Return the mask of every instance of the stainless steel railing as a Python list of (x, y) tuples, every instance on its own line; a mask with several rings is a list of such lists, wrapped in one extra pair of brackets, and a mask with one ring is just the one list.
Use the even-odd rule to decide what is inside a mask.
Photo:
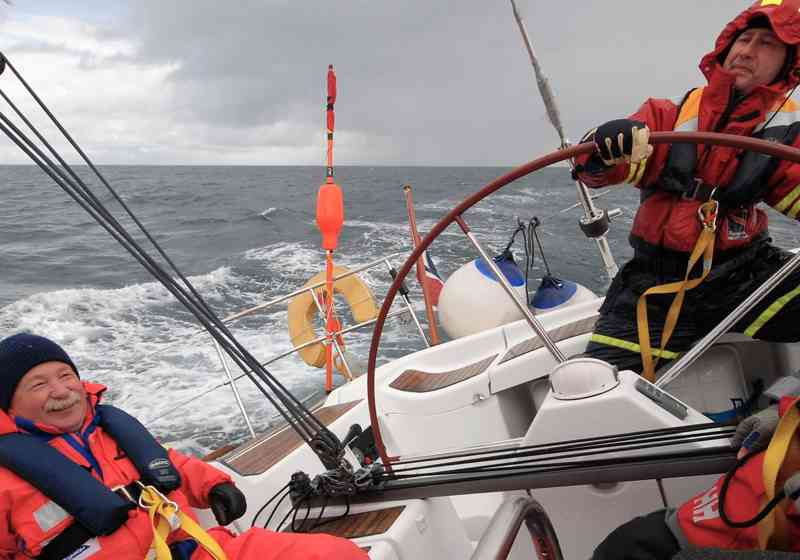
[(470, 560), (505, 560), (509, 555), (512, 547), (524, 522), (530, 534), (538, 560), (563, 560), (559, 542), (550, 520), (542, 506), (534, 498), (521, 496), (506, 500), (495, 513), (472, 555)]
[[(311, 285), (305, 286), (292, 292), (225, 317), (222, 322), (229, 325), (241, 319), (255, 314), (268, 312), (277, 305), (309, 291), (323, 321), (325, 316), (323, 307), (315, 291), (326, 284), (322, 281)], [(218, 357), (227, 380), (198, 395), (171, 408), (172, 412), (213, 390), (229, 385), (232, 391), (238, 408), (252, 437), (256, 435), (249, 415), (236, 385), (236, 381), (242, 378), (244, 374), (234, 376), (219, 346), (215, 343)], [(373, 325), (377, 320), (372, 319), (346, 327), (334, 332), (334, 349), (343, 366), (345, 378), (350, 381), (354, 378), (352, 366), (349, 362), (345, 351), (336, 340), (338, 336)], [(354, 268), (343, 274), (334, 276), (334, 282), (376, 267), (385, 266), (389, 276), (395, 272), (390, 260), (404, 254), (394, 253)], [(326, 333), (300, 345), (294, 346), (268, 358), (260, 364), (266, 366), (316, 344), (327, 342), (328, 337)], [(410, 315), (425, 345), (429, 347), (429, 341), (408, 297), (403, 296), (403, 307), (392, 312), (387, 316), (392, 317)], [(189, 335), (191, 337), (205, 333), (205, 330), (199, 330)], [(161, 349), (162, 352), (178, 343), (173, 343)], [(160, 416), (149, 421), (157, 420)]]

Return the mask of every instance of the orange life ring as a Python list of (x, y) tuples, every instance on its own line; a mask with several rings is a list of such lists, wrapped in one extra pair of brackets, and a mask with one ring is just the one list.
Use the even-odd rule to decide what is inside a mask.
[[(315, 316), (319, 317), (319, 311), (313, 299), (311, 291), (305, 291), (292, 299), (288, 306), (288, 329), (292, 344), (296, 347), (322, 336), (315, 331), (313, 320)], [(354, 274), (334, 282), (334, 293), (342, 296), (347, 301), (354, 319), (358, 324), (376, 318), (379, 310), (372, 292), (365, 282), (358, 276)], [(309, 365), (316, 367), (324, 367), (326, 358), (325, 347), (321, 341), (297, 351), (302, 359)], [(324, 271), (317, 274), (307, 281), (305, 288), (325, 281), (326, 275)], [(340, 276), (350, 271), (343, 266), (334, 266), (334, 276)], [(325, 291), (324, 286), (316, 289), (318, 299), (322, 301)]]

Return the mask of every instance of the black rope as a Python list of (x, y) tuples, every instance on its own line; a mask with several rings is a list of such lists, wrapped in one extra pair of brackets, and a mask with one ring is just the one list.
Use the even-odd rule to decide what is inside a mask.
[(346, 518), (350, 511), (350, 505), (351, 507), (349, 496), (344, 496), (346, 507), (344, 513), (339, 516), (333, 517), (317, 523), (314, 527), (314, 529), (333, 522)]
[[(662, 448), (666, 444), (660, 443), (647, 443), (649, 444), (632, 445), (619, 449), (601, 449), (588, 452), (581, 452), (571, 453), (557, 457), (531, 458), (541, 453), (535, 452), (515, 457), (509, 457), (507, 461), (493, 464), (468, 467), (437, 472), (436, 474), (458, 474), (485, 471), (506, 468), (517, 468), (531, 466), (547, 461), (551, 461), (557, 458), (563, 462), (555, 463), (545, 463), (545, 465), (583, 465), (576, 461), (562, 461), (565, 459), (576, 459), (606, 454), (638, 451), (655, 448)], [(420, 470), (454, 466), (450, 464), (412, 469), (393, 469), (392, 478), (398, 479), (412, 478), (422, 476), (430, 476), (430, 473), (421, 473)], [(710, 435), (670, 443), (666, 445), (683, 445), (689, 443), (695, 443), (718, 440), (720, 436)], [(459, 464), (473, 464), (477, 462), (485, 463), (491, 461), (497, 461), (501, 459), (485, 459), (481, 460), (467, 460)], [(653, 454), (646, 457), (654, 458), (667, 456), (669, 454)], [(403, 472), (410, 472), (413, 474), (397, 474)], [(520, 460), (512, 460), (516, 458), (529, 460), (526, 461)]]
[(523, 246), (525, 257), (525, 288), (527, 301), (529, 304), (531, 299), (530, 280), (530, 271), (534, 265), (535, 259), (536, 247), (538, 246), (547, 276), (551, 276), (551, 272), (538, 235), (537, 228), (542, 224), (538, 218), (534, 216), (526, 223), (517, 217), (517, 227), (512, 234), (510, 239), (501, 255), (512, 260), (513, 256), (511, 249), (515, 242), (517, 235), (521, 235), (523, 242)]
[[(181, 281), (183, 285), (177, 283), (133, 238), (99, 200), (90, 189), (47, 141), (4, 92), (0, 94), (61, 165), (57, 165), (38, 148), (33, 141), (0, 112), (0, 129), (41, 169), (129, 252), (136, 260), (168, 289), (198, 320), (283, 417), (298, 433), (304, 441), (310, 442), (315, 436), (327, 441), (325, 447), (335, 446), (337, 440), (316, 417), (242, 346), (213, 312), (186, 277), (181, 272), (132, 212), (88, 157), (6, 57), (0, 54), (5, 63), (82, 158)], [(260, 384), (265, 383), (269, 392)], [(66, 170), (70, 178), (61, 170)]]
[(329, 496), (326, 496), (324, 502), (322, 506), (319, 514), (313, 525), (310, 530), (313, 530), (317, 528), (320, 524), (320, 522), (323, 517), (326, 508), (329, 502), (330, 498)]
[(755, 516), (750, 519), (742, 521), (735, 521), (730, 519), (726, 512), (725, 507), (727, 499), (727, 494), (730, 482), (733, 478), (737, 470), (755, 456), (763, 451), (754, 451), (745, 455), (739, 459), (731, 470), (725, 474), (719, 493), (719, 511), (721, 520), (727, 525), (734, 528), (745, 528), (753, 526), (757, 524), (761, 521), (786, 497), (785, 490), (781, 489)]
[(281, 532), (283, 526), (291, 515), (293, 515), (297, 510), (297, 505), (292, 505), (292, 506), (286, 514), (281, 520), (278, 524), (275, 531), (277, 532)]
[(274, 501), (283, 491), (289, 489), (290, 483), (286, 484), (274, 494), (268, 501), (264, 503), (258, 511), (253, 518), (251, 522), (251, 528), (255, 526), (257, 519), (270, 503)]
[(307, 499), (306, 514), (299, 528), (295, 528), (294, 523), (294, 518), (292, 524), (292, 532), (296, 533), (305, 531), (306, 524), (310, 516), (311, 510), (311, 499)]
[[(546, 270), (546, 274), (551, 277), (551, 272), (539, 237), (537, 229), (542, 224), (537, 217), (533, 217), (529, 223), (528, 227), (529, 229), (529, 236), (532, 234), (539, 248), (539, 252)], [(531, 254), (533, 257), (533, 248), (531, 245)]]
[[(234, 361), (246, 371), (242, 364), (248, 357), (240, 358), (227, 340), (214, 331), (215, 326), (208, 321), (208, 315), (199, 310), (196, 304), (185, 291), (160, 269), (159, 265), (148, 255), (143, 250), (114, 218), (84, 184), (82, 188), (74, 183), (18, 128), (0, 111), (0, 129), (4, 133), (63, 190), (133, 256), (136, 260), (165, 286), (203, 325), (226, 350)], [(284, 416), (291, 425), (296, 425), (263, 387), (259, 385), (251, 375), (251, 378), (262, 393)], [(308, 432), (300, 436), (308, 442), (314, 433), (303, 426)], [(269, 386), (273, 385), (270, 381), (268, 374), (261, 379)], [(279, 391), (273, 389), (281, 400)]]
[(304, 502), (309, 499), (313, 492), (308, 492), (300, 498), (297, 502), (292, 505), (287, 513), (278, 525), (277, 524), (276, 532), (281, 532), (286, 522), (290, 516), (292, 517), (291, 524), (291, 528), (293, 532), (297, 513)]
[[(634, 457), (619, 457), (589, 461), (583, 463), (573, 462), (540, 465), (534, 469), (529, 469), (529, 465), (501, 467), (476, 472), (471, 476), (450, 476), (446, 473), (434, 473), (415, 477), (410, 475), (404, 480), (393, 480), (390, 474), (380, 481), (384, 483), (380, 491), (390, 492), (394, 488), (410, 489), (457, 483), (500, 479), (525, 474), (542, 474), (556, 472), (563, 472), (567, 473), (573, 470), (614, 466), (628, 466), (663, 458), (676, 459), (690, 459), (714, 456), (726, 452), (734, 452), (729, 446), (721, 448), (709, 448), (665, 455), (649, 455)], [(391, 482), (399, 482), (398, 486), (392, 486)]]
[(273, 517), (286, 497), (290, 494), (291, 490), (287, 490), (280, 499), (275, 505), (271, 513), (266, 522), (262, 527), (266, 529), (270, 524)]
[(566, 441), (490, 450), (459, 453), (396, 461), (391, 464), (394, 471), (396, 466), (423, 462), (436, 461), (447, 459), (466, 458), (499, 453), (515, 453), (533, 450), (551, 450), (551, 452), (568, 451), (575, 449), (584, 449), (588, 447), (628, 440), (634, 441), (643, 438), (674, 434), (686, 434), (698, 431), (717, 429), (720, 434), (734, 431), (733, 427), (727, 425), (714, 423), (708, 423), (694, 425), (655, 429), (603, 436), (594, 436)]

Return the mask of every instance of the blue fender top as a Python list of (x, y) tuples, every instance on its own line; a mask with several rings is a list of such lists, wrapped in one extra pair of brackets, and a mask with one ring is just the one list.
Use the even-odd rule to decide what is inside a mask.
[[(495, 263), (509, 282), (514, 287), (525, 286), (525, 280), (524, 276), (514, 261), (504, 258), (495, 261)], [(476, 267), (481, 273), (484, 276), (497, 283), (497, 278), (484, 259), (480, 258), (473, 261)]]

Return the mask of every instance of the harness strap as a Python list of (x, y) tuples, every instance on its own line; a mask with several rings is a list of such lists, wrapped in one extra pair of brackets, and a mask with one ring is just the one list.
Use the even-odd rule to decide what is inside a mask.
[(140, 506), (147, 511), (152, 526), (154, 536), (151, 548), (157, 560), (172, 560), (172, 555), (167, 540), (168, 536), (174, 531), (180, 529), (194, 539), (215, 560), (228, 560), (220, 545), (190, 517), (180, 510), (177, 504), (167, 498), (153, 486), (143, 484), (139, 501)]
[[(797, 399), (788, 409), (781, 419), (766, 451), (763, 464), (763, 479), (765, 494), (762, 506), (775, 497), (775, 487), (779, 473), (789, 451), (792, 440), (800, 425), (800, 399)], [(775, 507), (770, 512), (759, 524), (759, 548), (764, 551), (769, 545), (779, 550), (787, 550), (788, 540), (785, 512), (783, 507)]]
[[(710, 272), (713, 260), (717, 215), (719, 206), (716, 200), (711, 199), (703, 203), (697, 211), (703, 228), (688, 261), (684, 280), (651, 287), (640, 296), (637, 302), (637, 326), (643, 369), (642, 376), (650, 382), (655, 382), (655, 368), (658, 362), (659, 356), (654, 360), (650, 339), (646, 299), (647, 295), (666, 294), (676, 294), (668, 311), (661, 337), (660, 353), (663, 353), (676, 325), (685, 296), (685, 292), (696, 287), (703, 282)], [(690, 280), (689, 275), (702, 255), (703, 261), (703, 268), (701, 276)]]

